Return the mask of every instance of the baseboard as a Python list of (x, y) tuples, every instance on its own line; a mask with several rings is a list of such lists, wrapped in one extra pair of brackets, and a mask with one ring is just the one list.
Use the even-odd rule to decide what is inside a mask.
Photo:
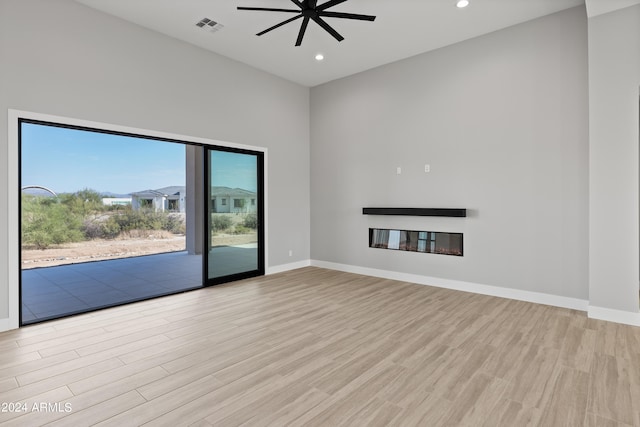
[(300, 268), (311, 266), (311, 262), (308, 258), (307, 260), (300, 261), (292, 263), (278, 265), (276, 266), (269, 267), (265, 270), (267, 275), (279, 273), (288, 271)]
[(323, 261), (315, 260), (311, 260), (311, 265), (317, 267), (377, 277), (437, 287), (467, 292), (547, 305), (583, 311), (587, 311), (588, 307), (588, 301), (579, 299), (535, 292), (500, 287), (434, 277), (356, 266)]
[(588, 317), (595, 319), (608, 321), (635, 326), (640, 326), (640, 313), (629, 312), (620, 310), (606, 308), (594, 306), (588, 306)]

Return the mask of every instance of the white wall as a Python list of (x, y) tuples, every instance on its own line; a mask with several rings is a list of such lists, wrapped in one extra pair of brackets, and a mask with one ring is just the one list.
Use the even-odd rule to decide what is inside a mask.
[(589, 55), (590, 153), (590, 306), (638, 313), (638, 285), (640, 264), (639, 239), (639, 141), (640, 37), (640, 5), (590, 18), (588, 24)]
[[(313, 88), (311, 92), (311, 255), (314, 260), (494, 286), (588, 300), (588, 134), (587, 17), (582, 6)], [(412, 253), (368, 248), (368, 227), (464, 232), (464, 257)], [(361, 209), (368, 206), (468, 208), (468, 218), (434, 218), (362, 216)], [(424, 164), (431, 164), (431, 173), (424, 173)], [(396, 175), (396, 167), (402, 167), (402, 175)]]
[[(8, 158), (7, 137), (7, 108), (29, 111), (263, 147), (268, 148), (269, 244), (269, 267), (309, 259), (309, 90), (239, 63), (98, 12), (70, 0), (1, 0), (0, 5), (0, 113), (0, 178), (0, 188), (7, 189), (8, 165), (17, 159)], [(4, 200), (0, 212), (0, 321), (8, 316), (8, 271), (19, 266), (7, 264), (8, 252), (19, 250), (7, 244), (8, 229), (15, 230), (18, 224), (8, 224), (8, 209), (17, 209), (16, 200)], [(288, 257), (289, 249), (293, 250), (294, 257)]]

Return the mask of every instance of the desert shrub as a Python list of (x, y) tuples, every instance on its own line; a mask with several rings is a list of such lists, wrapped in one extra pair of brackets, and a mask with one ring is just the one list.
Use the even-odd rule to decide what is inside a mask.
[(60, 202), (69, 208), (70, 212), (84, 216), (106, 210), (106, 208), (102, 202), (102, 196), (96, 191), (86, 188), (74, 193), (68, 193), (60, 194), (59, 197)]
[(85, 240), (82, 230), (82, 222), (81, 217), (76, 214), (72, 213), (66, 205), (58, 203), (56, 199), (37, 197), (32, 198), (23, 198), (22, 205), (22, 244), (26, 246), (32, 246), (42, 250), (54, 245)]
[(86, 238), (89, 239), (101, 238), (103, 235), (102, 226), (103, 224), (97, 221), (85, 219), (83, 223), (82, 230)]
[(222, 214), (212, 214), (212, 229), (215, 231), (221, 231), (226, 230), (230, 228), (232, 224), (232, 220), (229, 216)]
[(249, 213), (244, 219), (243, 224), (244, 227), (255, 230), (258, 226), (258, 221), (257, 214), (253, 213)]
[(112, 239), (118, 237), (121, 232), (120, 225), (116, 222), (106, 221), (100, 225), (100, 237), (107, 239)]
[[(56, 198), (27, 195), (22, 196), (22, 242), (24, 246), (45, 249), (53, 245), (81, 241), (87, 239), (103, 238), (110, 239), (118, 237), (122, 232), (134, 230), (163, 230), (176, 234), (185, 232), (185, 226), (182, 216), (165, 212), (157, 212), (147, 209), (133, 211), (130, 207), (121, 207), (116, 212), (102, 205), (101, 197), (96, 191), (86, 189), (72, 194), (63, 194)], [(227, 218), (229, 222), (226, 228), (230, 227), (231, 221)]]
[(129, 209), (111, 215), (102, 225), (104, 233), (103, 237), (110, 238), (116, 237), (121, 232), (126, 232), (134, 230), (165, 230), (174, 233), (184, 233), (185, 229), (184, 223), (180, 217), (166, 212), (156, 212), (149, 210), (133, 210)]
[(253, 230), (242, 225), (236, 225), (234, 229), (234, 234), (248, 234), (255, 230)]
[(161, 229), (162, 221), (159, 217), (156, 212), (145, 210), (128, 210), (109, 217), (105, 224), (113, 224), (112, 228), (116, 228), (116, 224), (121, 231), (140, 230), (148, 230)]
[(166, 214), (166, 220), (162, 228), (164, 230), (169, 231), (175, 234), (185, 234), (186, 230), (185, 224), (182, 217), (176, 215), (170, 214)]

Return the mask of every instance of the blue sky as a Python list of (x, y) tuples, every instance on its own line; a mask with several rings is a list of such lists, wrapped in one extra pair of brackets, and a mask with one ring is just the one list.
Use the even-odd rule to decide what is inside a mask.
[(211, 169), (212, 185), (217, 186), (224, 186), (232, 188), (240, 188), (252, 191), (257, 191), (257, 173), (256, 169), (257, 163), (257, 157), (253, 155), (249, 155), (238, 153), (219, 151), (211, 151)]
[[(33, 185), (45, 186), (57, 193), (71, 193), (87, 188), (102, 192), (125, 194), (138, 191), (176, 185), (185, 185), (185, 144), (168, 142), (27, 123), (22, 123), (21, 159), (22, 186)], [(252, 191), (256, 189), (255, 157), (233, 153), (215, 152), (213, 159), (215, 169), (213, 177), (214, 185), (245, 188)]]

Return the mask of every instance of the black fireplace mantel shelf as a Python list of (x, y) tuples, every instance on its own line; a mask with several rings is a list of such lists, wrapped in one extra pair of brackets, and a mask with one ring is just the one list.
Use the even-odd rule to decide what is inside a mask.
[(374, 207), (366, 207), (362, 209), (364, 215), (393, 215), (416, 216), (427, 216), (450, 217), (466, 217), (466, 209), (448, 208), (401, 208), (393, 207), (395, 208), (386, 207), (388, 208)]

